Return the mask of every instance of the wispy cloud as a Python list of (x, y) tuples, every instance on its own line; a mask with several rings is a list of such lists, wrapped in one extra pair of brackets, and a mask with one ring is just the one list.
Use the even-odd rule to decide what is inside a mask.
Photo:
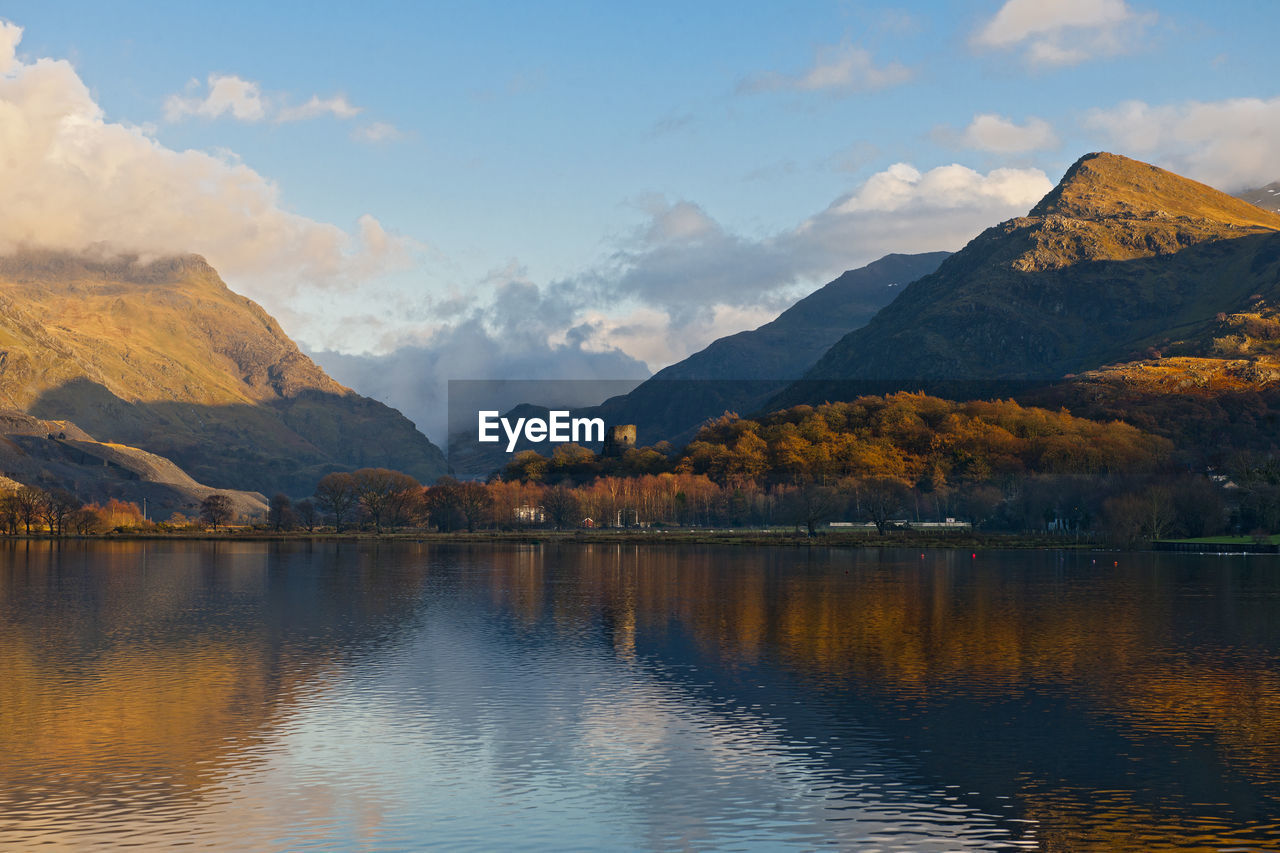
[(343, 120), (351, 119), (363, 112), (361, 108), (353, 105), (342, 95), (336, 95), (323, 99), (313, 94), (308, 101), (300, 105), (281, 107), (276, 113), (273, 120), (280, 123), (312, 119), (328, 115)]
[(1143, 33), (1156, 19), (1155, 13), (1135, 11), (1125, 0), (1007, 0), (994, 16), (971, 37), (971, 46), (981, 50), (1022, 50), (1025, 62), (1034, 66), (1061, 66), (1078, 64), (1089, 59), (1128, 52), (1140, 44)]
[(696, 123), (696, 116), (690, 112), (669, 115), (655, 122), (650, 129), (650, 135), (656, 137), (674, 133), (688, 129)]
[(870, 52), (856, 45), (843, 44), (835, 46), (821, 46), (816, 49), (814, 62), (806, 71), (792, 75), (771, 71), (755, 75), (741, 82), (738, 87), (739, 93), (753, 93), (777, 91), (824, 92), (840, 96), (879, 90), (907, 82), (912, 76), (912, 70), (896, 61), (877, 66)]
[(176, 122), (192, 116), (208, 119), (215, 119), (227, 116), (240, 121), (255, 122), (264, 120), (267, 116), (267, 108), (259, 85), (236, 76), (211, 74), (208, 78), (206, 91), (199, 93), (200, 83), (194, 80), (187, 85), (187, 95), (171, 95), (165, 101), (165, 117), (167, 121)]
[(403, 138), (404, 134), (392, 124), (385, 122), (375, 122), (355, 128), (352, 132), (352, 137), (363, 142), (376, 144), (395, 141)]
[(351, 104), (344, 95), (338, 94), (325, 98), (315, 94), (302, 104), (290, 104), (283, 95), (265, 95), (259, 83), (246, 80), (236, 75), (210, 74), (203, 85), (197, 80), (190, 81), (184, 93), (171, 95), (165, 100), (165, 119), (171, 123), (194, 117), (213, 120), (227, 117), (244, 122), (262, 122), (287, 123), (330, 116), (340, 120), (350, 120), (363, 112), (362, 108)]

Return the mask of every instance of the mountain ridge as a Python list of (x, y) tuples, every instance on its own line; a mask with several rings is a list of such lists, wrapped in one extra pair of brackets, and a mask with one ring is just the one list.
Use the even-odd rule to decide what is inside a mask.
[(690, 438), (703, 423), (728, 411), (749, 414), (805, 371), (832, 344), (849, 331), (863, 326), (916, 279), (935, 270), (949, 255), (946, 251), (914, 254), (893, 253), (847, 272), (797, 301), (773, 320), (757, 328), (718, 339), (705, 348), (660, 371), (626, 395), (609, 399), (594, 410), (611, 423), (636, 423), (642, 445), (664, 440), (679, 443)]
[(771, 408), (835, 398), (832, 382), (876, 380), (910, 390), (938, 380), (989, 380), (1056, 381), (1065, 375), (1132, 358), (1143, 349), (1207, 328), (1217, 313), (1240, 309), (1259, 288), (1274, 288), (1280, 257), (1280, 216), (1194, 181), (1120, 155), (1097, 153), (1083, 156), (1027, 215), (990, 226), (928, 276), (916, 281), (866, 325), (835, 343), (803, 378), (770, 402)]
[(71, 421), (103, 441), (123, 443), (169, 458), (197, 480), (210, 486), (271, 493), (308, 494), (317, 479), (330, 470), (372, 466), (397, 468), (429, 481), (447, 470), (442, 454), (399, 413), (338, 384), (299, 350), (270, 315), (251, 300), (233, 292), (204, 259), (194, 255), (142, 259), (136, 256), (27, 250), (0, 258), (0, 403), (43, 419)]

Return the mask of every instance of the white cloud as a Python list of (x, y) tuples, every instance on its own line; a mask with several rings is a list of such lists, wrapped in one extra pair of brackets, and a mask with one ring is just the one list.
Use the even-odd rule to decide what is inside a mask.
[[(573, 284), (562, 283), (540, 286), (529, 280), (517, 264), (493, 272), (486, 283), (493, 288), (485, 298), (473, 293), (465, 306), (453, 305), (454, 318), (449, 322), (438, 322), (438, 315), (416, 330), (404, 329), (398, 345), (379, 355), (352, 355), (329, 351), (312, 352), (317, 361), (339, 381), (398, 408), (422, 430), (440, 441), (445, 435), (449, 380), (502, 379), (636, 380), (628, 388), (650, 375), (645, 365), (609, 341), (592, 315), (580, 316)], [(383, 325), (379, 320), (372, 321), (371, 330)]]
[(987, 226), (1013, 216), (1024, 215), (1053, 185), (1039, 169), (995, 169), (985, 175), (961, 165), (942, 166), (923, 172), (902, 162), (876, 174), (820, 212), (789, 229), (760, 239), (749, 239), (729, 231), (697, 205), (687, 201), (668, 203), (658, 200), (647, 201), (648, 222), (638, 230), (632, 241), (614, 254), (612, 268), (593, 273), (613, 298), (631, 298), (678, 313), (707, 304), (755, 306), (772, 294), (803, 284), (818, 284), (846, 270), (890, 253), (957, 249)]
[(16, 50), (22, 36), (23, 28), (7, 21), (0, 20), (0, 74), (8, 74), (16, 62)]
[[(27, 64), (10, 58), (0, 82), (0, 184), (6, 188), (6, 204), (0, 208), (0, 252), (26, 245), (76, 251), (92, 245), (147, 254), (201, 253), (239, 289), (281, 310), (286, 294), (300, 285), (337, 286), (354, 283), (405, 265), (415, 245), (386, 233), (372, 216), (360, 219), (355, 233), (290, 212), (282, 206), (276, 185), (232, 156), (168, 149), (142, 129), (109, 121), (68, 62), (43, 58)], [(223, 87), (210, 111), (253, 110), (253, 89)], [(0, 67), (19, 41), (21, 28), (0, 25)]]
[[(196, 93), (185, 96), (171, 95), (165, 102), (165, 116), (167, 121), (176, 122), (188, 116), (215, 119), (228, 114), (239, 121), (253, 122), (264, 120), (267, 112), (259, 85), (233, 75), (209, 75), (207, 82), (208, 92), (202, 97)], [(198, 81), (193, 81), (187, 86), (188, 92), (195, 93), (199, 88)]]
[(993, 114), (978, 114), (956, 139), (958, 143), (968, 148), (996, 153), (1019, 153), (1055, 147), (1058, 143), (1057, 135), (1050, 123), (1038, 118), (1029, 118), (1022, 126), (1008, 118)]
[(705, 310), (679, 316), (649, 305), (635, 306), (621, 315), (598, 309), (586, 311), (582, 317), (582, 350), (589, 352), (621, 352), (644, 363), (650, 371), (656, 371), (690, 355), (716, 339), (760, 326), (776, 318), (780, 311), (778, 306), (756, 305), (732, 305), (720, 303), (705, 305)]
[(394, 125), (384, 122), (374, 122), (355, 129), (352, 133), (353, 138), (363, 142), (374, 143), (389, 142), (402, 138), (403, 134)]
[[(853, 268), (892, 252), (917, 252), (958, 249), (988, 225), (1026, 213), (1053, 185), (1039, 169), (995, 169), (986, 174), (955, 164), (922, 171), (901, 162), (879, 173), (795, 227), (756, 240), (732, 233), (694, 202), (646, 201), (647, 222), (613, 256), (610, 264), (581, 277), (579, 301), (616, 320), (598, 327), (618, 346), (654, 367), (664, 366), (661, 353), (684, 355), (709, 343), (708, 330), (729, 333), (751, 326), (730, 327), (735, 315), (745, 323), (775, 315), (801, 294)], [(632, 330), (621, 306), (649, 309), (651, 314), (633, 314), (645, 321)]]
[[(986, 212), (1002, 209), (1017, 216), (1041, 198), (1053, 185), (1040, 169), (994, 169), (986, 175), (958, 164), (937, 167), (923, 173), (909, 164), (899, 163), (873, 176), (855, 191), (830, 209), (842, 214), (873, 215), (934, 212), (957, 213), (965, 218), (973, 234), (995, 222)], [(936, 241), (936, 237), (928, 235), (927, 240)]]
[(1280, 178), (1280, 162), (1275, 141), (1280, 140), (1280, 100), (1279, 96), (1268, 99), (1241, 98), (1210, 102), (1190, 101), (1155, 107), (1141, 101), (1129, 101), (1108, 109), (1096, 109), (1086, 117), (1085, 126), (1103, 136), (1123, 153), (1144, 158), (1177, 172), (1223, 189), (1232, 190), (1265, 184)]
[(1143, 32), (1156, 18), (1155, 14), (1134, 11), (1125, 0), (1007, 0), (994, 16), (970, 40), (975, 48), (1004, 50), (1023, 48), (1025, 60), (1032, 65), (1057, 66), (1077, 64), (1093, 57), (1115, 55), (1131, 49), (1139, 42)]
[(876, 66), (870, 52), (859, 47), (845, 44), (837, 46), (825, 46), (817, 48), (814, 63), (806, 72), (795, 76), (772, 72), (756, 75), (739, 84), (739, 92), (759, 92), (784, 90), (799, 91), (823, 91), (838, 95), (846, 95), (883, 89), (909, 81), (912, 75), (911, 70), (895, 60), (883, 66)]
[[(506, 266), (465, 294), (417, 311), (399, 311), (424, 317), (420, 328), (383, 338), (383, 356), (355, 356), (318, 352), (315, 357), (341, 381), (394, 404), (436, 436), (441, 429), (447, 379), (520, 378), (614, 379), (645, 374), (688, 356), (716, 339), (769, 322), (799, 296), (845, 271), (890, 253), (958, 249), (982, 229), (1002, 219), (1023, 214), (1052, 187), (1044, 173), (1033, 169), (996, 169), (984, 174), (956, 164), (922, 171), (907, 164), (897, 164), (872, 177), (797, 226), (758, 240), (735, 234), (693, 201), (640, 200), (646, 219), (606, 263), (569, 280), (539, 286), (517, 266)], [(367, 340), (387, 323), (352, 316), (342, 321)]]
[(281, 108), (275, 115), (274, 121), (281, 123), (311, 119), (327, 115), (343, 120), (351, 119), (362, 112), (362, 108), (353, 105), (342, 95), (336, 95), (322, 100), (318, 95), (313, 95), (308, 101), (300, 105)]
[(302, 104), (288, 105), (282, 96), (266, 96), (257, 82), (245, 80), (235, 75), (210, 74), (202, 91), (200, 81), (193, 80), (187, 85), (185, 94), (168, 96), (165, 103), (165, 119), (170, 122), (177, 122), (189, 117), (216, 119), (228, 116), (241, 122), (257, 122), (269, 120), (279, 124), (331, 116), (340, 120), (349, 120), (360, 114), (363, 109), (350, 103), (345, 96), (340, 94), (325, 98), (315, 95)]

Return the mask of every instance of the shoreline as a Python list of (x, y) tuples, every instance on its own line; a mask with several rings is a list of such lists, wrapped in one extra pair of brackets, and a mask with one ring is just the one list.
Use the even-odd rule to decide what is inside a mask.
[(411, 542), (427, 544), (469, 543), (557, 544), (730, 545), (745, 547), (872, 547), (995, 550), (1000, 549), (1055, 550), (1119, 550), (1101, 543), (1048, 535), (965, 533), (940, 534), (898, 530), (881, 535), (874, 532), (823, 532), (811, 537), (790, 531), (657, 529), (621, 530), (552, 530), (448, 532), (406, 531), (375, 533), (366, 531), (337, 533), (332, 531), (301, 532), (297, 531), (278, 532), (258, 530), (204, 531), (136, 531), (91, 535), (54, 536), (38, 534), (3, 537), (0, 541), (107, 542), (144, 541), (315, 542)]
[(368, 532), (231, 530), (227, 531), (138, 531), (56, 537), (46, 534), (0, 536), (0, 542), (133, 542), (137, 541), (242, 542), (411, 542), (419, 544), (630, 545), (824, 548), (828, 547), (957, 550), (1012, 550), (1183, 553), (1266, 556), (1279, 553), (1275, 545), (1252, 546), (1238, 542), (1154, 541), (1130, 549), (1110, 543), (1043, 534), (981, 533), (938, 533), (897, 529), (882, 535), (871, 532), (822, 532), (812, 537), (791, 531), (735, 530), (649, 529), (619, 530), (549, 530), (449, 532), (418, 531)]

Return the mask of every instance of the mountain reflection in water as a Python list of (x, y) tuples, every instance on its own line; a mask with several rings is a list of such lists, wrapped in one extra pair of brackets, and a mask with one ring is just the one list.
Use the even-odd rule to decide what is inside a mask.
[(0, 849), (116, 843), (161, 850), (183, 841), (225, 849), (809, 849), (825, 845), (862, 850), (1259, 850), (1280, 848), (1280, 559), (1261, 557), (1115, 555), (893, 551), (602, 546), (432, 546), (415, 544), (73, 543), (0, 544)]

